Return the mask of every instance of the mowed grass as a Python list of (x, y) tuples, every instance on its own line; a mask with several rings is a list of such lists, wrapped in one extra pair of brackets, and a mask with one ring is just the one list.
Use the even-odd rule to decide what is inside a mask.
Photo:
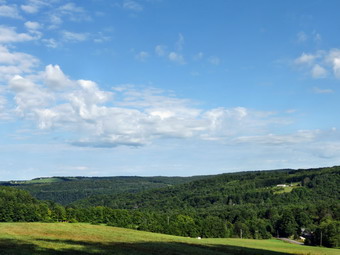
[(265, 254), (279, 255), (290, 254), (327, 255), (340, 255), (340, 250), (316, 247), (310, 247), (286, 243), (277, 239), (267, 240), (229, 239), (203, 239), (199, 240), (194, 238), (180, 237), (112, 227), (98, 225), (62, 223), (0, 223), (0, 254), (20, 255), (33, 254), (115, 254), (127, 254), (131, 255), (140, 254), (160, 254), (164, 255), (179, 254), (211, 255), (228, 254), (258, 255)]

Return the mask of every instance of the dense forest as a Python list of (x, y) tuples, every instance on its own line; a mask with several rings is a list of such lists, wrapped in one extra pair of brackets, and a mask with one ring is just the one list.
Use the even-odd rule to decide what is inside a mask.
[[(39, 179), (32, 182), (3, 182), (0, 188), (0, 221), (41, 221), (50, 222), (57, 221), (103, 223), (109, 225), (170, 234), (195, 237), (236, 237), (261, 239), (273, 237), (304, 237), (307, 244), (331, 247), (340, 247), (340, 167), (327, 168), (295, 170), (288, 169), (284, 170), (243, 172), (184, 179), (179, 178), (151, 177), (130, 177), (128, 182), (122, 180), (113, 182), (112, 179), (88, 178), (53, 179), (54, 181)], [(41, 201), (34, 198), (26, 191), (17, 188), (32, 190), (32, 194), (42, 194), (47, 190), (49, 201)], [(66, 187), (78, 192), (81, 199), (75, 201), (74, 192), (70, 192), (70, 199)], [(107, 181), (107, 186), (99, 183)], [(59, 187), (62, 196), (57, 192)], [(156, 182), (156, 187), (150, 184)], [(57, 201), (65, 205), (60, 205)]]
[(136, 193), (142, 191), (185, 183), (205, 178), (205, 176), (183, 177), (148, 177), (126, 176), (122, 176), (120, 177), (62, 177), (38, 178), (28, 181), (18, 181), (0, 182), (0, 185), (7, 186), (11, 186), (28, 191), (35, 197), (42, 200), (50, 200), (65, 205), (69, 204), (80, 199), (99, 194), (106, 195), (129, 193)]

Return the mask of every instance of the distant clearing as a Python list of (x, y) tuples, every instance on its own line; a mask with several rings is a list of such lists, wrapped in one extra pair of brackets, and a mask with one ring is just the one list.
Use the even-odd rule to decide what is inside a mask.
[(301, 187), (300, 184), (300, 182), (295, 182), (297, 183), (285, 184), (287, 186), (281, 187), (277, 187), (276, 185), (273, 189), (274, 191), (274, 195), (275, 194), (290, 193), (293, 189)]
[(61, 223), (0, 223), (0, 254), (20, 254), (24, 255), (39, 254), (43, 255), (52, 254), (125, 254), (133, 255), (138, 254), (181, 254), (210, 255), (229, 254), (258, 255), (262, 254), (267, 255), (303, 254), (314, 255), (340, 255), (340, 250), (291, 244), (276, 239), (266, 240), (234, 239), (199, 239), (172, 236), (98, 225)]

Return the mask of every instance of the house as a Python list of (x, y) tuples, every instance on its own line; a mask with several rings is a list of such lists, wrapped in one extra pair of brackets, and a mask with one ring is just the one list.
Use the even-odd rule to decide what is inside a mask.
[(278, 184), (277, 187), (287, 187), (287, 185), (285, 184)]

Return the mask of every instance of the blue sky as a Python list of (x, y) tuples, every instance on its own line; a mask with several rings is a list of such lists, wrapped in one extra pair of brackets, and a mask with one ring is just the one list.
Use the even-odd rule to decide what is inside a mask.
[(128, 175), (152, 176), (156, 175), (185, 176), (248, 170), (321, 167), (340, 164), (339, 100), (340, 74), (340, 38), (337, 34), (340, 28), (340, 1), (297, 1), (157, 0), (87, 0), (83, 1), (45, 0), (0, 1), (0, 180), (27, 179), (43, 176), (105, 176)]

